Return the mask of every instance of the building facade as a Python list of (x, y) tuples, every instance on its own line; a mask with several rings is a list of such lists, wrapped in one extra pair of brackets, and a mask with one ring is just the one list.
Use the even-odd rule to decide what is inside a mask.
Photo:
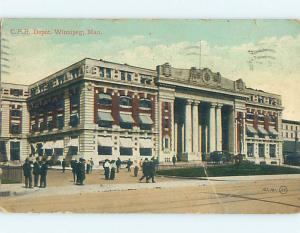
[(25, 113), (21, 117), (26, 117), (24, 129), (24, 138), (27, 149), (21, 150), (21, 160), (26, 158), (30, 154), (38, 155), (60, 160), (64, 158), (70, 159), (82, 157), (99, 161), (118, 158), (135, 160), (147, 157), (157, 157), (160, 162), (169, 162), (175, 154), (180, 161), (200, 161), (208, 154), (215, 151), (226, 151), (232, 154), (244, 154), (246, 158), (257, 163), (282, 164), (282, 158), (282, 112), (281, 97), (277, 95), (247, 88), (242, 80), (233, 81), (224, 77), (219, 73), (214, 73), (209, 68), (199, 69), (193, 68), (187, 69), (177, 69), (167, 63), (157, 66), (155, 70), (87, 58), (24, 88), (28, 96), (22, 98)]
[(300, 156), (300, 144), (299, 140), (300, 132), (300, 122), (298, 121), (287, 120), (283, 119), (282, 122), (282, 128), (283, 148), (283, 154), (285, 157), (290, 156)]

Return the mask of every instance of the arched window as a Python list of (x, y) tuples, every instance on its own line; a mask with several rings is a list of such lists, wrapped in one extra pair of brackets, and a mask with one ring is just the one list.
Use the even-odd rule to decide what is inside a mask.
[(125, 96), (121, 96), (120, 99), (120, 106), (125, 107), (131, 107), (132, 105), (132, 99), (129, 97)]
[(141, 99), (140, 102), (140, 108), (152, 109), (151, 108), (152, 104), (150, 100), (148, 99)]

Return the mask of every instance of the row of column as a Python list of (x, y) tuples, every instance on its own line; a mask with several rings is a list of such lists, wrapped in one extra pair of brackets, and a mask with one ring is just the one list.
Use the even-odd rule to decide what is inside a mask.
[[(199, 116), (200, 108), (199, 110), (200, 101), (195, 101), (187, 100), (185, 108), (185, 123), (184, 121), (185, 126), (184, 141), (185, 143), (184, 148), (184, 152), (189, 153), (193, 152), (194, 153), (201, 153), (201, 126), (199, 126)], [(222, 110), (221, 112), (222, 105), (220, 104), (211, 103), (209, 109), (208, 137), (209, 152), (218, 151), (222, 151)]]

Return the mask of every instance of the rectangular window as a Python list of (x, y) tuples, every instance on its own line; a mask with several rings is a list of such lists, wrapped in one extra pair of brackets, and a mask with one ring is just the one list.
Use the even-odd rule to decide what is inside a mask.
[(112, 123), (113, 122), (109, 121), (100, 120), (98, 123), (99, 127), (112, 128)]
[(10, 160), (13, 161), (20, 160), (20, 142), (10, 142)]
[(293, 130), (293, 126), (291, 124), (291, 130)]
[(47, 126), (48, 130), (52, 130), (54, 125), (52, 120), (47, 122)]
[(169, 127), (169, 119), (167, 118), (165, 118), (163, 122), (163, 125), (164, 129), (168, 129)]
[(151, 130), (152, 129), (152, 125), (148, 124), (140, 124), (140, 129), (143, 130)]
[(58, 129), (62, 129), (64, 126), (64, 116), (62, 115), (59, 116), (58, 115), (56, 121), (57, 119), (57, 127)]
[(103, 78), (104, 76), (104, 67), (100, 67), (100, 77)]
[(132, 123), (124, 122), (120, 122), (120, 127), (124, 129), (132, 129), (133, 126)]
[(21, 89), (10, 89), (10, 95), (17, 96), (22, 96), (23, 94), (23, 90)]
[(249, 157), (253, 157), (254, 155), (254, 144), (252, 143), (247, 143), (247, 156)]
[(106, 68), (106, 76), (107, 78), (111, 78), (111, 69), (110, 68)]
[(112, 155), (112, 147), (102, 146), (98, 146), (98, 155)]
[(72, 114), (70, 117), (70, 125), (71, 127), (75, 127), (79, 125), (79, 118), (78, 114)]
[(286, 138), (288, 138), (288, 132), (286, 132)]
[(127, 81), (132, 81), (132, 74), (131, 73), (127, 73)]
[(169, 139), (167, 138), (165, 138), (164, 143), (164, 148), (167, 149), (169, 148)]
[(53, 154), (53, 149), (45, 149), (45, 155), (48, 156), (52, 156)]
[(120, 147), (120, 155), (123, 156), (132, 156), (133, 152), (132, 153), (132, 148), (126, 147)]
[(143, 156), (152, 156), (152, 149), (150, 148), (140, 148), (140, 155)]
[(121, 71), (121, 80), (124, 81), (125, 81), (125, 72), (123, 71)]
[(54, 155), (58, 156), (62, 156), (63, 154), (63, 150), (65, 149), (61, 148), (54, 148)]
[(259, 146), (259, 157), (265, 157), (265, 146), (266, 145), (262, 144), (257, 145)]
[(292, 139), (294, 135), (292, 134), (294, 133), (291, 133), (291, 137)]
[(20, 134), (21, 132), (21, 128), (19, 124), (17, 124), (13, 123), (12, 125), (11, 123), (11, 133), (14, 134)]
[(78, 147), (76, 146), (70, 146), (69, 149), (68, 154), (71, 155), (77, 155), (78, 153)]
[(270, 158), (271, 157), (276, 157), (276, 145), (274, 144), (270, 144), (269, 149)]
[(20, 117), (21, 115), (21, 110), (15, 109), (13, 109), (9, 112), (11, 113), (11, 117)]

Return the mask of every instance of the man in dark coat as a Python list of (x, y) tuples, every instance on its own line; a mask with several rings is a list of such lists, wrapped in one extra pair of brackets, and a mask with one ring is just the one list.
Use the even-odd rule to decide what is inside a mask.
[(37, 156), (36, 160), (33, 165), (33, 169), (34, 181), (34, 187), (38, 187), (39, 175), (40, 177), (41, 170), (41, 166), (38, 158)]
[(67, 164), (66, 163), (65, 159), (63, 159), (62, 164), (62, 172), (65, 173), (65, 169)]
[(83, 181), (85, 180), (85, 161), (84, 159), (80, 159), (79, 163), (77, 165), (77, 180), (76, 184), (81, 185), (83, 185)]
[(155, 184), (154, 176), (155, 178), (155, 173), (156, 163), (154, 159), (150, 161), (148, 165), (149, 172), (147, 178), (146, 176), (146, 181), (148, 184), (150, 177), (151, 179), (153, 184), (154, 182)]
[(42, 161), (41, 170), (40, 184), (40, 188), (46, 188), (47, 184), (46, 179), (47, 178), (48, 166), (45, 160)]
[(146, 158), (143, 163), (142, 165), (142, 169), (143, 175), (139, 180), (140, 182), (145, 178), (147, 179), (145, 180), (149, 180), (147, 178), (149, 175), (149, 163), (148, 158)]
[(132, 161), (129, 159), (127, 162), (127, 167), (129, 173), (131, 170)]
[(25, 187), (28, 188), (32, 188), (32, 169), (29, 159), (26, 159), (25, 162), (22, 167), (23, 167), (23, 172), (25, 179)]
[(122, 161), (121, 161), (119, 157), (116, 162), (117, 170), (117, 172), (118, 174), (121, 166)]
[(173, 166), (177, 165), (176, 164), (176, 162), (177, 160), (175, 155), (173, 155), (172, 160)]
[(71, 165), (73, 176), (73, 180), (74, 184), (76, 181), (76, 177), (77, 171), (76, 170), (77, 164), (77, 160), (73, 160), (71, 161)]

